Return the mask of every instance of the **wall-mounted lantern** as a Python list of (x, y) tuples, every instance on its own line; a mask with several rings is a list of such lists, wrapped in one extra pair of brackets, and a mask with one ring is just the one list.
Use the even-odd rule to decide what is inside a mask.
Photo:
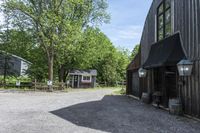
[(142, 68), (141, 67), (138, 71), (140, 79), (141, 78), (142, 78), (146, 77), (147, 73), (147, 70)]
[(191, 76), (192, 72), (193, 64), (193, 62), (189, 60), (184, 59), (180, 61), (177, 65), (179, 73), (179, 76)]
[[(172, 114), (173, 111), (173, 113), (178, 115), (182, 115), (183, 112), (181, 96), (181, 88), (185, 85), (185, 81), (184, 80), (180, 78), (179, 81), (178, 85), (179, 84), (178, 92), (179, 90), (178, 94), (178, 98), (177, 100), (179, 101), (175, 101), (178, 103), (174, 104), (173, 104), (172, 100), (173, 100), (172, 98), (170, 103), (169, 101), (169, 109)], [(193, 63), (192, 61), (186, 59), (182, 59), (181, 61), (177, 63), (178, 73), (179, 71), (179, 76), (191, 76), (192, 73)], [(179, 109), (175, 111), (174, 112), (174, 108)], [(171, 106), (172, 105), (174, 106)]]

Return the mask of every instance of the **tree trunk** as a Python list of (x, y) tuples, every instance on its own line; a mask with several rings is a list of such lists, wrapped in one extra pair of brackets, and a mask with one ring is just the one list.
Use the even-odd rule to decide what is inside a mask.
[(63, 81), (66, 82), (66, 81), (69, 71), (66, 71), (64, 77)]
[(6, 80), (8, 68), (8, 60), (7, 55), (5, 55), (4, 64), (4, 69), (3, 80), (4, 84), (3, 82), (5, 88), (6, 86)]
[(59, 78), (59, 82), (63, 82), (66, 83), (66, 79), (68, 75), (69, 72), (67, 67), (65, 66), (67, 65), (61, 65), (58, 71)]
[(59, 70), (58, 75), (59, 73), (59, 82), (64, 82), (65, 72), (66, 71), (64, 65), (62, 65)]
[[(48, 58), (48, 81), (51, 82), (48, 86), (49, 91), (53, 91), (53, 65), (54, 59), (53, 55), (50, 55)], [(51, 83), (52, 83), (52, 84), (51, 85)]]

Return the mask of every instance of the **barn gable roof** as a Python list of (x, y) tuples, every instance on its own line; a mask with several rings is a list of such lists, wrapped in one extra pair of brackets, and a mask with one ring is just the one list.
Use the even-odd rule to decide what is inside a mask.
[(128, 66), (127, 69), (128, 70), (135, 70), (139, 69), (140, 65), (140, 51), (131, 62)]

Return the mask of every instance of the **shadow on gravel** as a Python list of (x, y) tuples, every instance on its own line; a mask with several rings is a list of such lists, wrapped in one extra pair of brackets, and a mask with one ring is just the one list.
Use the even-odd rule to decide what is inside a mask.
[(107, 132), (112, 133), (161, 133), (159, 132), (172, 133), (174, 132), (179, 133), (200, 133), (200, 123), (186, 118), (171, 116), (168, 112), (158, 109), (156, 109), (150, 105), (143, 104), (141, 102), (125, 96), (105, 96), (102, 100), (83, 103), (78, 104), (74, 105), (64, 108), (53, 111), (51, 113), (76, 125), (93, 129)]
[[(132, 100), (125, 96), (106, 96), (100, 101), (95, 101), (84, 103), (79, 104), (71, 106), (57, 110), (50, 112), (53, 114), (64, 119), (77, 125), (89, 128), (108, 132), (115, 133), (120, 132), (121, 127), (125, 128), (127, 124), (128, 120), (126, 117), (127, 111), (126, 113), (126, 108), (127, 104), (131, 104)], [(130, 132), (130, 129), (126, 131)]]

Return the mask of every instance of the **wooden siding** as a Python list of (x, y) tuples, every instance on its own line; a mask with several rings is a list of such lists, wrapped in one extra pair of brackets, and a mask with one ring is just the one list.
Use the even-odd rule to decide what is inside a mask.
[(127, 69), (127, 78), (126, 93), (132, 95), (137, 96), (135, 97), (140, 97), (141, 93), (139, 89), (140, 87), (140, 81), (138, 71), (140, 67), (141, 63), (140, 65), (141, 57), (141, 52), (140, 52), (141, 50), (139, 49), (139, 52), (131, 62), (128, 66)]
[[(96, 76), (91, 76), (92, 80), (91, 78), (91, 82), (87, 83), (82, 82), (82, 75), (70, 75), (70, 80), (71, 78), (70, 85), (72, 88), (95, 88), (96, 86)], [(77, 82), (77, 86), (75, 86), (74, 81), (74, 76), (78, 76)]]
[[(181, 92), (184, 105), (184, 109), (185, 113), (200, 118), (200, 63), (200, 0), (171, 0), (172, 18), (173, 22), (172, 24), (174, 29), (172, 31), (181, 33), (180, 34), (182, 39), (182, 44), (188, 58), (194, 61), (194, 64), (193, 73), (191, 77), (183, 78), (186, 82), (185, 86), (182, 88)], [(158, 5), (163, 1), (161, 0), (154, 0), (152, 4), (146, 19), (140, 44), (141, 44), (141, 65), (145, 62), (147, 58), (152, 44), (155, 43), (156, 37), (156, 21), (155, 17), (157, 12), (157, 9)], [(153, 88), (153, 73), (149, 71), (146, 83), (150, 92)]]

